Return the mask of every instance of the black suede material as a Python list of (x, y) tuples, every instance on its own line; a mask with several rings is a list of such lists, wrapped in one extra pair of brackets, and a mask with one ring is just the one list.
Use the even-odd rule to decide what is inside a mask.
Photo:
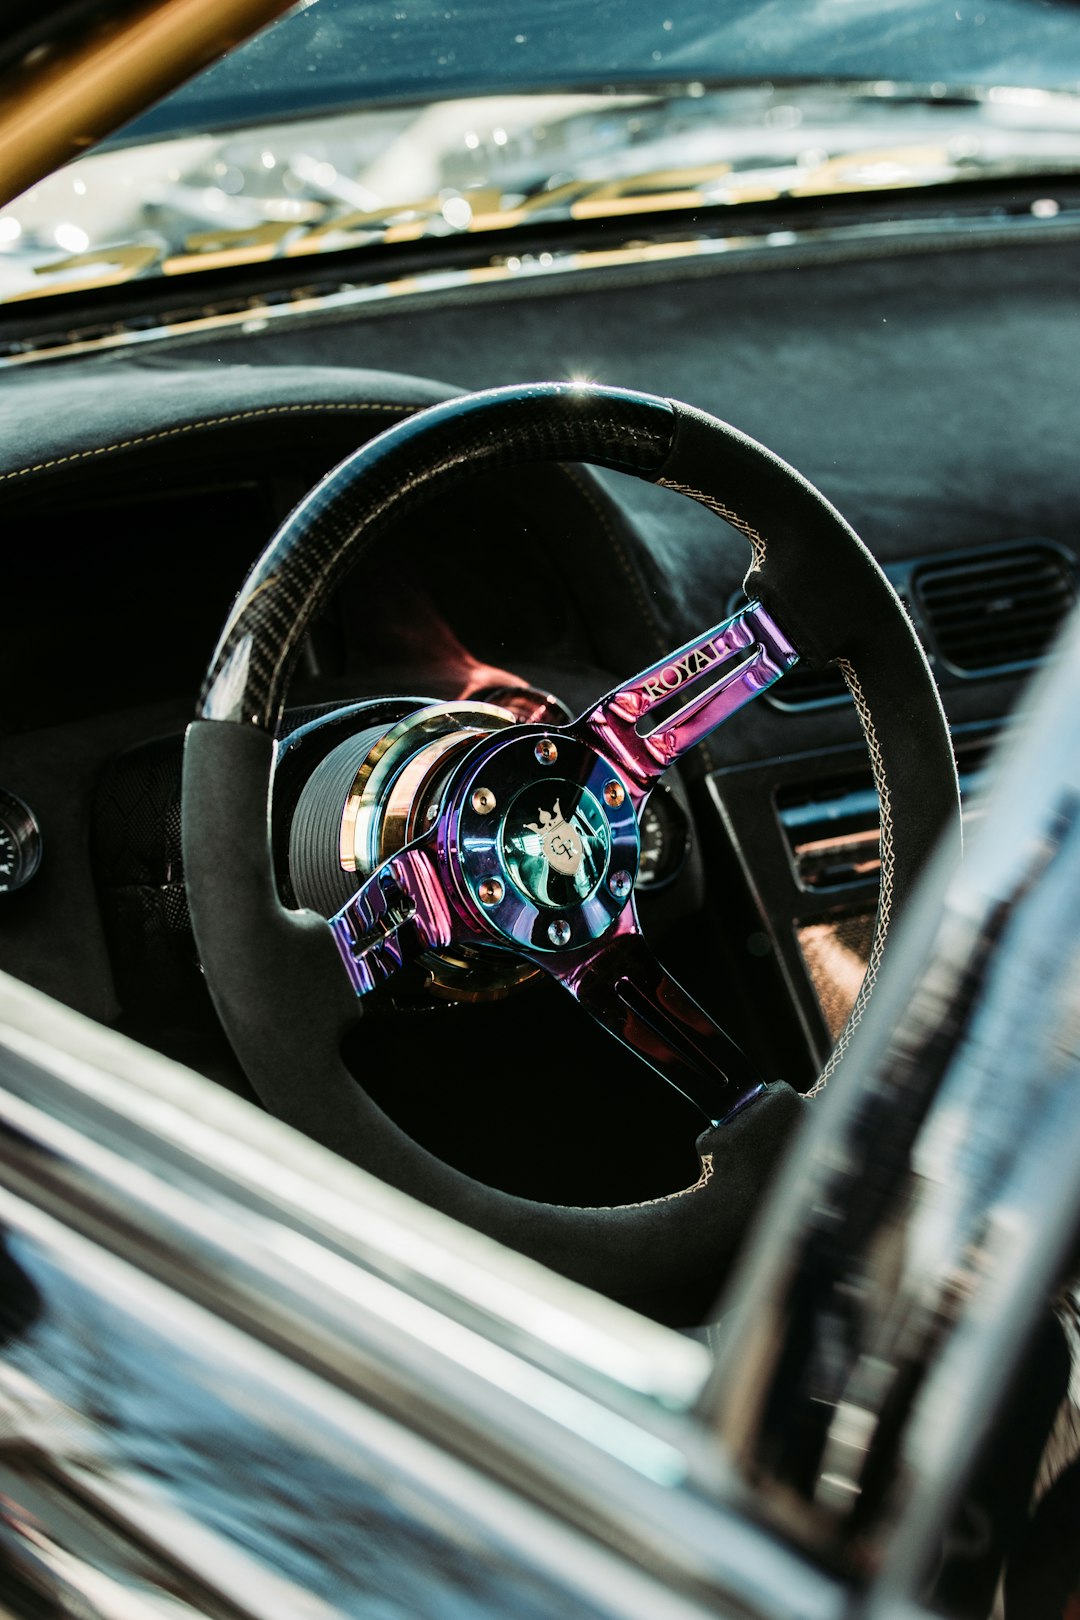
[(262, 1102), (272, 1113), (382, 1179), (588, 1286), (662, 1317), (685, 1306), (687, 1291), (697, 1286), (706, 1305), (719, 1287), (805, 1105), (786, 1085), (776, 1085), (723, 1128), (704, 1132), (697, 1145), (709, 1174), (693, 1192), (641, 1205), (588, 1209), (532, 1202), (482, 1185), (445, 1164), (400, 1131), (354, 1080), (339, 1056), (342, 1033), (360, 1014), (326, 923), (312, 913), (286, 912), (276, 896), (268, 849), (267, 789), (274, 744), (263, 732), (236, 723), (197, 721), (187, 730), (183, 790), (184, 855), (193, 921), (216, 1006)]
[(115, 367), (107, 382), (97, 375), (70, 375), (59, 389), (53, 376), (31, 377), (0, 397), (0, 472), (8, 492), (48, 480), (51, 491), (80, 481), (102, 462), (113, 464), (118, 456), (128, 465), (149, 452), (164, 461), (203, 463), (211, 450), (224, 443), (236, 458), (251, 448), (264, 455), (279, 448), (302, 446), (334, 431), (335, 414), (348, 424), (353, 443), (404, 414), (446, 398), (453, 390), (425, 379), (319, 365), (265, 368), (236, 366), (151, 367), (127, 364)]
[(943, 832), (959, 836), (959, 793), (950, 739), (939, 697), (923, 649), (898, 598), (868, 550), (832, 505), (791, 467), (736, 430), (690, 407), (678, 406), (675, 440), (659, 481), (697, 492), (705, 503), (720, 503), (736, 526), (755, 531), (755, 558), (743, 584), (748, 596), (759, 598), (777, 619), (809, 664), (845, 660), (866, 704), (863, 719), (880, 792), (887, 793), (891, 807), (894, 903), (904, 899)]

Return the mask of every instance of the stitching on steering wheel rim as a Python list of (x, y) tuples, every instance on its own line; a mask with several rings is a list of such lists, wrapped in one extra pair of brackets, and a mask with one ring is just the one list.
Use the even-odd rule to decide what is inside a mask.
[(764, 567), (766, 556), (766, 542), (759, 532), (735, 512), (717, 499), (687, 485), (661, 478), (656, 481), (659, 486), (664, 487), (693, 499), (708, 508), (744, 535), (750, 544), (753, 555), (753, 568), (760, 569)]
[(885, 771), (883, 758), (872, 715), (856, 671), (848, 659), (837, 659), (837, 664), (851, 693), (867, 743), (880, 806), (880, 866), (878, 910), (873, 944), (864, 977), (851, 1012), (831, 1054), (814, 1084), (805, 1095), (811, 1099), (824, 1089), (848, 1047), (862, 1018), (877, 979), (891, 919), (894, 891), (895, 859), (891, 794)]
[[(851, 1011), (832, 1051), (813, 1086), (804, 1095), (812, 1099), (823, 1091), (848, 1047), (863, 1017), (878, 976), (891, 920), (894, 895), (895, 863), (891, 793), (872, 713), (853, 665), (847, 659), (837, 659), (837, 663), (854, 701), (868, 749), (880, 806), (880, 857), (879, 898), (873, 943), (864, 976)], [(688, 485), (667, 479), (657, 479), (658, 484), (698, 501), (744, 535), (751, 545), (754, 569), (763, 569), (766, 557), (766, 542), (757, 530), (721, 501)]]

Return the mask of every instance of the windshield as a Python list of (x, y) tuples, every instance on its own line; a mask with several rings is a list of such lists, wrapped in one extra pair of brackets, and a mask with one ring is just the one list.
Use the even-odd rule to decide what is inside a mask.
[(517, 0), (307, 0), (276, 25), (163, 102), (127, 134), (204, 130), (235, 119), (252, 122), (305, 112), (405, 100), (431, 101), (529, 91), (614, 89), (696, 81), (714, 85), (783, 80), (877, 80), (970, 87), (1018, 85), (1047, 89), (1080, 88), (1080, 18), (1074, 5), (1056, 0), (668, 0)]
[[(708, 0), (663, 7), (646, 0), (534, 0), (493, 8), (487, 0), (307, 1), (92, 153), (35, 187), (0, 216), (0, 301), (88, 291), (129, 281), (348, 253), (441, 244), (442, 264), (455, 243), (470, 245), (469, 274), (532, 273), (575, 251), (592, 262), (614, 243), (552, 236), (550, 227), (636, 221), (635, 251), (715, 251), (720, 212), (823, 197), (851, 197), (1001, 178), (1059, 179), (1080, 173), (1080, 11), (1049, 0), (762, 0), (719, 6)], [(1036, 200), (1045, 217), (1063, 206), (1052, 191)], [(493, 251), (477, 251), (493, 232), (501, 239)], [(411, 270), (431, 278), (431, 256)]]

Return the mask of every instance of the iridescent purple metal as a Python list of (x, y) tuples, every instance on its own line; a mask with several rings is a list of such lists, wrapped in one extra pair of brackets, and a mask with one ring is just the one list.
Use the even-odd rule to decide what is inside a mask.
[[(736, 614), (607, 695), (571, 728), (626, 774), (637, 789), (639, 801), (662, 773), (732, 714), (772, 684), (797, 662), (799, 655), (777, 623), (761, 604), (753, 601)], [(684, 690), (695, 694), (651, 730), (639, 730), (642, 719)]]
[[(642, 938), (632, 892), (639, 851), (638, 816), (655, 782), (672, 763), (792, 666), (799, 654), (760, 603), (754, 603), (618, 688), (568, 726), (523, 724), (486, 735), (468, 750), (445, 785), (436, 821), (426, 833), (382, 864), (329, 922), (355, 993), (365, 995), (425, 952), (454, 945), (513, 951), (543, 967), (595, 1018), (715, 1122), (730, 1117), (763, 1089), (738, 1047), (660, 966)], [(642, 734), (638, 724), (685, 687), (691, 695), (673, 714)]]
[[(496, 878), (504, 888), (499, 902), (483, 908), (483, 926), (488, 938), (527, 954), (583, 947), (608, 932), (628, 897), (614, 893), (605, 880), (617, 870), (636, 876), (640, 850), (637, 820), (628, 787), (618, 805), (604, 799), (604, 786), (614, 778), (611, 764), (567, 729), (517, 726), (477, 744), (461, 765), (459, 778), (450, 782), (441, 819), (450, 879), (477, 916), (480, 884)], [(492, 791), (500, 809), (490, 816), (477, 811), (472, 799), (480, 783)]]
[(447, 884), (438, 856), (436, 830), (430, 831), (382, 864), (329, 922), (352, 986), (359, 997), (371, 991), (425, 951), (444, 947), (461, 936), (463, 919), (455, 916), (452, 885)]
[(711, 1123), (723, 1123), (766, 1089), (735, 1042), (665, 971), (643, 937), (632, 897), (608, 934), (589, 949), (537, 961), (566, 988), (589, 1014), (696, 1106)]

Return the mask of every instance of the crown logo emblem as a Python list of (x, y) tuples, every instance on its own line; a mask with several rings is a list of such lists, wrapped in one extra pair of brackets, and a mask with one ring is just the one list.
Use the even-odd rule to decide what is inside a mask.
[(540, 808), (538, 823), (525, 823), (526, 827), (540, 838), (542, 852), (550, 868), (568, 877), (573, 877), (577, 872), (582, 860), (583, 849), (581, 840), (573, 826), (564, 819), (558, 798), (551, 813)]

